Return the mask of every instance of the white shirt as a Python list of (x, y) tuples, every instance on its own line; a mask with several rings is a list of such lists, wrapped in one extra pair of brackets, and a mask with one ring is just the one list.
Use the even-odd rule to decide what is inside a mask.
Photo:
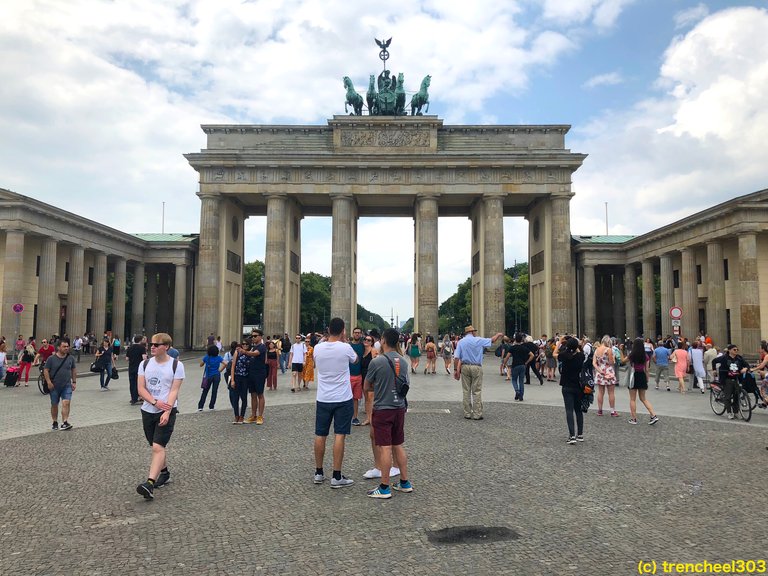
[(293, 343), (290, 350), (291, 355), (291, 363), (303, 364), (307, 350), (304, 342)]
[[(185, 376), (184, 366), (181, 361), (178, 361), (175, 374), (173, 372), (173, 365), (174, 359), (169, 356), (167, 361), (161, 364), (153, 357), (148, 360), (145, 372), (144, 361), (139, 365), (138, 376), (144, 376), (146, 388), (154, 398), (160, 401), (167, 402), (174, 379), (184, 380)], [(163, 411), (145, 400), (140, 410), (150, 413), (158, 413)], [(178, 407), (178, 397), (173, 406)]]
[(314, 359), (317, 377), (317, 401), (328, 403), (343, 402), (352, 399), (352, 391), (350, 380), (349, 364), (357, 361), (357, 355), (351, 345), (344, 342), (337, 341), (335, 342), (323, 342), (316, 345), (314, 349)]

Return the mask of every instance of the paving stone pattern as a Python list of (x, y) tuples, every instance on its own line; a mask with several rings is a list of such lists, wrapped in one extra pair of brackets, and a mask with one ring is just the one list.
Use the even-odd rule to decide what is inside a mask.
[[(356, 428), (348, 439), (344, 473), (356, 480), (352, 488), (336, 489), (312, 483), (313, 406), (306, 402), (269, 407), (265, 425), (232, 426), (230, 412), (181, 413), (169, 450), (172, 483), (156, 491), (155, 501), (144, 501), (134, 489), (145, 477), (150, 453), (137, 420), (75, 428), (69, 432), (50, 432), (2, 440), (4, 493), (0, 497), (0, 525), (3, 544), (0, 575), (239, 574), (357, 575), (362, 574), (579, 574), (637, 574), (637, 561), (712, 561), (765, 558), (762, 486), (768, 454), (764, 429), (725, 421), (664, 418), (655, 426), (627, 424), (626, 418), (587, 416), (586, 443), (568, 446), (562, 407), (486, 402), (484, 421), (465, 421), (459, 403), (415, 401), (405, 430), (415, 491), (382, 502), (365, 497), (365, 490), (377, 484), (361, 477), (372, 464), (367, 428)], [(507, 527), (520, 535), (516, 540), (485, 543), (435, 545), (428, 541), (427, 532), (455, 526)], [(329, 440), (325, 474), (330, 475), (331, 444)]]

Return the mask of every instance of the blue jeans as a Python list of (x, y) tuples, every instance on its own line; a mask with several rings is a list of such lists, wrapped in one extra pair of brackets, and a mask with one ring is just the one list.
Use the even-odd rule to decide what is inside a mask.
[[(112, 364), (110, 360), (105, 366), (103, 366), (100, 372), (100, 380), (101, 388), (107, 387), (111, 379)], [(106, 373), (106, 379), (104, 378)]]
[(288, 352), (284, 352), (279, 355), (279, 364), (281, 372), (283, 375), (286, 371), (287, 366), (287, 362), (289, 354)]
[(209, 408), (213, 410), (216, 402), (218, 389), (221, 377), (218, 373), (208, 378), (209, 383), (207, 388), (202, 389), (201, 397), (198, 403), (198, 409), (202, 410), (206, 401), (210, 389), (211, 393), (211, 398)]
[(524, 380), (526, 369), (525, 364), (512, 366), (511, 371), (511, 376), (512, 384), (517, 395), (522, 399), (524, 394)]

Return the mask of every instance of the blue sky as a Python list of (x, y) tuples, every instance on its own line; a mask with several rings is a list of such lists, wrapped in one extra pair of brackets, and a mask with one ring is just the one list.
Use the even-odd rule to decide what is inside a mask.
[[(184, 0), (112, 2), (89, 0), (26, 0), (0, 6), (0, 131), (0, 186), (82, 214), (128, 232), (160, 231), (160, 202), (167, 202), (165, 231), (198, 232), (197, 176), (181, 155), (206, 145), (200, 123), (321, 123), (343, 111), (342, 75), (351, 75), (359, 90), (379, 65), (373, 37), (392, 37), (390, 68), (405, 73), (407, 90), (416, 91), (420, 77), (431, 73), (430, 111), (450, 123), (571, 123), (567, 147), (590, 156), (575, 176), (571, 213), (573, 233), (599, 233), (605, 230), (604, 203), (608, 202), (611, 234), (640, 234), (727, 199), (767, 187), (764, 138), (768, 125), (765, 103), (768, 86), (768, 3), (672, 0), (519, 0), (348, 2), (340, 0)], [(413, 222), (409, 219), (365, 219), (360, 222), (358, 301), (373, 311), (406, 319), (413, 311)], [(469, 274), (469, 223), (465, 218), (439, 220), (439, 299), (446, 299)], [(302, 228), (303, 269), (330, 274), (330, 218), (306, 218)], [(505, 219), (506, 265), (527, 258), (527, 224), (523, 219)], [(253, 218), (246, 223), (247, 260), (264, 258), (264, 218)], [(384, 232), (402, 239), (389, 253), (376, 249)]]

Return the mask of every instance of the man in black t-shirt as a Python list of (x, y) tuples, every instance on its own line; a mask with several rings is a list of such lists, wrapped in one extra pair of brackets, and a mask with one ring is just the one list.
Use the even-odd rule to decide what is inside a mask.
[(130, 404), (133, 405), (140, 403), (138, 392), (138, 374), (139, 366), (146, 357), (146, 351), (145, 336), (138, 335), (133, 337), (133, 342), (128, 348), (126, 352), (126, 359), (128, 362), (128, 369), (130, 396)]

